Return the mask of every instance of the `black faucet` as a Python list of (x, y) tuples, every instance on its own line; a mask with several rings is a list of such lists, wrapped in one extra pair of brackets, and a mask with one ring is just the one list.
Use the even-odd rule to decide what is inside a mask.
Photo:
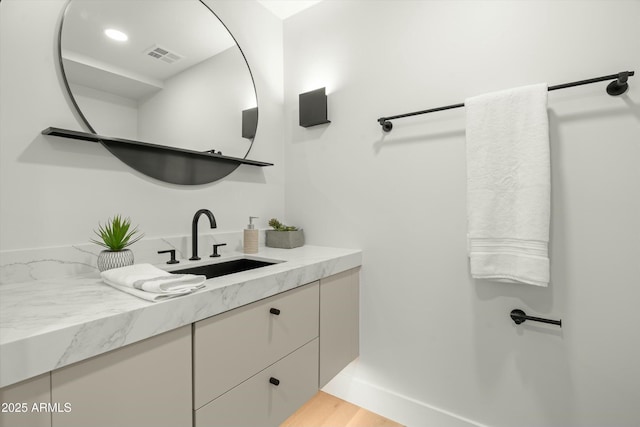
[(211, 211), (207, 209), (199, 209), (195, 214), (192, 221), (192, 256), (189, 260), (199, 260), (202, 258), (198, 257), (198, 239), (197, 228), (199, 217), (204, 213), (208, 218), (212, 229), (216, 228), (217, 226), (215, 218)]

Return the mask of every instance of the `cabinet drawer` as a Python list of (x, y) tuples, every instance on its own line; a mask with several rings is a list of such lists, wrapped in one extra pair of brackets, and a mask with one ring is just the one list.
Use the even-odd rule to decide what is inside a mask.
[[(318, 338), (314, 340), (254, 376), (196, 411), (195, 420), (195, 427), (223, 426), (227, 427), (242, 426), (259, 427), (278, 426), (317, 392), (318, 374)], [(269, 382), (272, 377), (280, 381), (277, 386)]]
[[(318, 336), (319, 326), (319, 288), (316, 282), (266, 299), (196, 323), (194, 329), (194, 409), (199, 408)], [(270, 313), (271, 309), (280, 310), (275, 314)]]

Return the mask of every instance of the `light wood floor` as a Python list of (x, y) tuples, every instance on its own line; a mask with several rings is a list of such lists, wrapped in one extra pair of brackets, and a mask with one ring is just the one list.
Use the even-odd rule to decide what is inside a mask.
[(310, 400), (284, 422), (279, 427), (403, 427), (402, 425), (331, 395), (320, 391)]

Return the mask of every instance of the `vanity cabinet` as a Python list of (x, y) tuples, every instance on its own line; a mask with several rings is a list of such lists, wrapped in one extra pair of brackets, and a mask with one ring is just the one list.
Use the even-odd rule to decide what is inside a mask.
[(113, 427), (118, 426), (154, 427), (161, 426), (171, 427), (192, 425), (191, 348), (191, 324), (83, 361), (56, 370), (51, 373), (51, 402), (70, 403), (70, 412), (52, 412), (52, 427), (97, 426)]
[(0, 389), (1, 402), (26, 402), (31, 410), (33, 404), (49, 404), (47, 411), (16, 414), (0, 414), (0, 426), (60, 427), (135, 426), (209, 427), (214, 426), (277, 426), (292, 414), (343, 368), (358, 356), (358, 329), (359, 267), (237, 308), (147, 339), (59, 369), (23, 382)]
[(194, 325), (194, 393), (195, 427), (232, 426), (277, 426), (301, 406), (342, 369), (359, 355), (359, 268), (356, 268), (199, 322)]
[(50, 415), (46, 408), (40, 405), (48, 405), (51, 401), (50, 386), (50, 373), (45, 374), (35, 377), (7, 387), (0, 389), (0, 401), (2, 405), (2, 410), (0, 413), (0, 427), (49, 427), (51, 424)]

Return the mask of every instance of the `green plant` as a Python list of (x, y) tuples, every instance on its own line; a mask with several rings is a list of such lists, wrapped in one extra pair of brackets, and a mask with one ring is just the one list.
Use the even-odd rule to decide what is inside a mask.
[(274, 230), (279, 231), (297, 231), (298, 229), (297, 227), (293, 226), (287, 226), (281, 223), (276, 219), (272, 218), (268, 223)]
[(145, 235), (138, 231), (137, 226), (130, 231), (131, 221), (128, 217), (123, 219), (121, 215), (115, 215), (112, 219), (111, 217), (103, 227), (100, 223), (98, 230), (94, 230), (94, 232), (101, 240), (91, 239), (91, 241), (112, 251), (120, 251), (131, 245), (141, 239)]

